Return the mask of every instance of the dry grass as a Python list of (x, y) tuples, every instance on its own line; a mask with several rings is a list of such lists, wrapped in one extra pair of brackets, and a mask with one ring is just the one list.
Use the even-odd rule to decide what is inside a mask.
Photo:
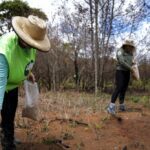
[(55, 111), (60, 112), (60, 117), (66, 118), (66, 119), (71, 117), (73, 116), (77, 116), (82, 112), (89, 114), (98, 111), (103, 111), (108, 103), (109, 96), (107, 95), (102, 95), (98, 97), (95, 97), (94, 94), (81, 93), (77, 92), (54, 92), (50, 92), (41, 95), (41, 106), (42, 110), (46, 112), (49, 111), (49, 110), (54, 112)]
[[(20, 134), (24, 136), (24, 141), (30, 143), (34, 143), (38, 142), (49, 147), (51, 145), (55, 143), (55, 142), (62, 147), (70, 146), (73, 150), (77, 150), (86, 149), (91, 147), (95, 149), (95, 150), (99, 149), (99, 146), (106, 146), (105, 140), (110, 138), (110, 133), (115, 134), (116, 132), (116, 136), (120, 136), (117, 140), (121, 142), (123, 140), (119, 138), (124, 136), (124, 131), (122, 127), (123, 123), (121, 126), (116, 119), (112, 118), (106, 113), (104, 112), (106, 107), (108, 104), (110, 99), (110, 95), (102, 94), (96, 97), (95, 98), (94, 94), (75, 92), (49, 92), (40, 94), (40, 101), (39, 106), (43, 115), (43, 116), (40, 122), (33, 121), (29, 119), (23, 118), (21, 112), (24, 105), (23, 99), (24, 98), (20, 97), (19, 105), (16, 117), (16, 124), (17, 130)], [(134, 106), (129, 100), (128, 102), (133, 111), (121, 114), (125, 122), (124, 126), (128, 125), (130, 130), (130, 121), (139, 120), (139, 116), (142, 115), (141, 119), (148, 117), (147, 113), (143, 107), (139, 103), (139, 108), (144, 109), (144, 114), (142, 110), (135, 113), (137, 104), (134, 103)], [(115, 144), (114, 143), (115, 138), (110, 139), (113, 141), (111, 144)], [(110, 124), (114, 123), (113, 129)], [(120, 131), (123, 131), (122, 135), (120, 135)], [(91, 139), (94, 144), (92, 146)], [(107, 145), (108, 149), (110, 149), (109, 145)], [(119, 144), (121, 147), (123, 145)]]

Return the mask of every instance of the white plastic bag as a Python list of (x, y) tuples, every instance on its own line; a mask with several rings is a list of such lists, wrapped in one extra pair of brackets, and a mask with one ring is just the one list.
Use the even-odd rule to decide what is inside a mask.
[(31, 82), (27, 80), (24, 81), (25, 96), (25, 107), (32, 107), (38, 105), (39, 95), (39, 91), (38, 86), (36, 82), (34, 83)]
[(36, 82), (34, 83), (33, 83), (29, 81), (25, 80), (24, 82), (25, 96), (25, 107), (23, 109), (22, 113), (22, 117), (26, 117), (34, 120), (39, 120), (39, 111), (38, 107), (39, 99), (39, 91), (38, 86)]
[(134, 64), (132, 67), (132, 73), (133, 79), (138, 80), (140, 80), (139, 70), (137, 64)]

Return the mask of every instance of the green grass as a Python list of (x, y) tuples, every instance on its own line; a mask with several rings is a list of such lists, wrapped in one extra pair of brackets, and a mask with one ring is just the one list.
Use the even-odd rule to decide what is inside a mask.
[(142, 105), (147, 108), (150, 108), (150, 96), (146, 95), (142, 96), (134, 95), (130, 96), (128, 96), (129, 100), (135, 103), (138, 103)]
[(55, 139), (51, 137), (46, 137), (48, 138), (43, 138), (42, 143), (46, 145), (50, 145), (53, 144)]

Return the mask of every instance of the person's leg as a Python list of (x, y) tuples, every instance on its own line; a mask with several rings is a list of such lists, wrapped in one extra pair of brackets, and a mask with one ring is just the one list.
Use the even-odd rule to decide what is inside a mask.
[(131, 72), (127, 71), (125, 72), (124, 73), (123, 82), (123, 86), (120, 92), (119, 98), (119, 102), (120, 104), (119, 108), (121, 111), (125, 111), (126, 108), (125, 107), (124, 101), (126, 92), (129, 84), (130, 77), (130, 73)]
[(123, 80), (122, 71), (121, 70), (117, 70), (116, 73), (116, 81), (115, 79), (116, 83), (116, 87), (112, 95), (111, 99), (111, 103), (110, 103), (108, 108), (107, 109), (108, 113), (115, 114), (115, 103), (120, 92), (120, 91), (122, 88), (123, 81), (121, 80)]
[(122, 72), (124, 71), (120, 70), (117, 70), (116, 73), (116, 87), (112, 95), (111, 99), (111, 103), (115, 103), (119, 94), (120, 94), (120, 92), (123, 87), (123, 83), (124, 77)]
[(8, 92), (9, 93), (5, 92), (5, 93), (3, 105), (1, 112), (2, 122), (1, 121), (2, 132), (3, 138), (1, 140), (2, 145), (3, 149), (9, 150), (13, 150), (15, 149), (14, 140), (14, 120), (17, 106), (18, 102), (18, 88), (15, 89)]

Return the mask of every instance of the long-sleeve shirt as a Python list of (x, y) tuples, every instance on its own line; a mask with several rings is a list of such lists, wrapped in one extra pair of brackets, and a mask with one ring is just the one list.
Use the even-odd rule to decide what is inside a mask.
[(7, 83), (8, 73), (8, 64), (6, 59), (4, 55), (2, 54), (0, 54), (0, 111), (2, 108), (2, 106), (5, 92)]
[(20, 85), (27, 77), (27, 76), (31, 70), (35, 61), (36, 53), (36, 49), (32, 48), (26, 48), (21, 46), (18, 41), (19, 39), (15, 32), (10, 32), (0, 37), (0, 109), (2, 108), (5, 91), (7, 92), (12, 90)]
[(15, 32), (10, 32), (0, 37), (0, 54), (3, 54), (5, 57), (8, 63), (8, 76), (6, 88), (6, 91), (9, 91), (16, 88), (17, 87), (22, 84), (22, 82), (26, 79), (28, 74), (32, 68), (35, 61), (36, 53), (36, 49), (32, 48), (28, 48), (22, 47), (19, 43), (19, 39)]
[(133, 54), (125, 52), (121, 47), (118, 51), (117, 49), (117, 55), (116, 53), (118, 63), (117, 64), (117, 70), (122, 70), (127, 71), (131, 70), (132, 65), (133, 61)]

